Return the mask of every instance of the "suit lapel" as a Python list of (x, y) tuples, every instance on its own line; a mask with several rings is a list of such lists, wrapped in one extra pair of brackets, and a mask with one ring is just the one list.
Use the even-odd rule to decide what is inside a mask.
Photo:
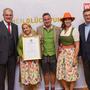
[(85, 38), (85, 25), (83, 25), (81, 29), (83, 29), (81, 31), (81, 35), (82, 41), (86, 42), (84, 41), (86, 41)]
[(7, 35), (7, 30), (8, 30), (6, 26), (2, 20), (2, 27), (1, 25), (2, 30), (1, 28), (2, 32), (2, 34), (3, 32), (6, 37)]
[(16, 39), (15, 30), (13, 29), (15, 29), (13, 24), (11, 23), (12, 30), (12, 34), (14, 38), (15, 43), (16, 45)]
[(2, 22), (2, 29), (6, 31), (7, 29), (7, 28), (3, 21)]
[(87, 38), (87, 42), (90, 41), (90, 30)]

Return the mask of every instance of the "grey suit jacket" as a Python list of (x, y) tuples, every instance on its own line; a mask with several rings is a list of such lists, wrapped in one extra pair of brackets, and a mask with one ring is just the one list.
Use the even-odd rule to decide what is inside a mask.
[[(8, 33), (6, 32), (8, 32), (7, 28), (2, 20), (0, 23), (0, 64), (5, 64), (7, 62), (8, 58), (8, 48), (9, 44), (8, 39)], [(12, 23), (11, 22), (12, 32), (14, 38), (15, 48), (15, 57), (17, 57), (17, 52), (16, 49), (17, 51), (16, 47), (17, 49), (18, 35), (18, 28), (16, 24)]]

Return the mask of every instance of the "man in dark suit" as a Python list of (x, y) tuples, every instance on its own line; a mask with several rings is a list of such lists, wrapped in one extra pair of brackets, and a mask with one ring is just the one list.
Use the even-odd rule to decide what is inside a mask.
[(7, 73), (8, 85), (8, 90), (14, 90), (14, 84), (15, 76), (15, 72), (17, 57), (17, 51), (16, 47), (17, 49), (18, 34), (18, 28), (16, 24), (12, 23), (13, 15), (13, 10), (9, 8), (5, 8), (3, 11), (3, 16), (4, 20), (0, 22), (0, 90), (5, 90), (5, 77)]
[(80, 38), (80, 54), (83, 61), (84, 71), (85, 75), (85, 79), (88, 87), (89, 89), (90, 90), (90, 9), (85, 9), (83, 12), (84, 20), (85, 18), (85, 23), (84, 23), (79, 26)]

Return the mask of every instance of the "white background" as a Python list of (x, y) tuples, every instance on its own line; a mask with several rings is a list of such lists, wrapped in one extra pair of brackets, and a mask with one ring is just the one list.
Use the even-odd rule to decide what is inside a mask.
[[(79, 24), (83, 22), (83, 18), (82, 14), (83, 8), (83, 3), (87, 3), (88, 1), (90, 4), (90, 0), (0, 0), (0, 20), (2, 20), (2, 13), (4, 8), (8, 7), (13, 9), (14, 13), (14, 18), (17, 18), (17, 22), (16, 22), (19, 26), (19, 32), (21, 32), (21, 20), (30, 17), (34, 19), (36, 17), (41, 18), (41, 17), (44, 12), (48, 12), (50, 13), (52, 17), (60, 17), (60, 18), (62, 17), (64, 12), (67, 11), (71, 12), (74, 17), (75, 15), (75, 21), (73, 23), (74, 26), (77, 27), (78, 27)], [(80, 88), (82, 87), (86, 87), (85, 81), (84, 78), (83, 68), (81, 60), (79, 60), (79, 68), (80, 78), (77, 82), (76, 87)], [(16, 72), (15, 88), (15, 90), (23, 90), (23, 89), (22, 85), (21, 87), (18, 81), (19, 73), (19, 69), (17, 65)], [(32, 27), (35, 29), (37, 29), (35, 28), (41, 24), (42, 23), (37, 22), (39, 23), (31, 23)], [(44, 90), (44, 84), (42, 79), (41, 85), (39, 89), (40, 90)], [(57, 90), (62, 87), (60, 85), (56, 83), (56, 90)], [(56, 24), (54, 25), (60, 26), (61, 23), (59, 22), (53, 22), (53, 24)]]

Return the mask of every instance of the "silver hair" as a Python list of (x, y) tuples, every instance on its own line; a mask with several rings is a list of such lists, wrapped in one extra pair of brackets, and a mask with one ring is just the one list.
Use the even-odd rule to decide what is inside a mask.
[(5, 8), (3, 11), (3, 16), (5, 14), (5, 10), (6, 12), (7, 10), (12, 12), (13, 15), (13, 10), (10, 8)]

